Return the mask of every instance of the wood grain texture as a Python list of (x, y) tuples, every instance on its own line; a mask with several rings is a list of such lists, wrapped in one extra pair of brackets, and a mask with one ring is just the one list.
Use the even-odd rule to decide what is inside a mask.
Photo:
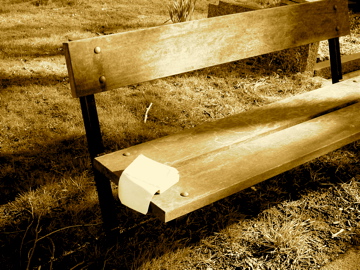
[[(240, 191), (302, 164), (352, 142), (360, 139), (360, 103), (353, 105), (294, 126), (251, 141), (236, 144), (218, 151), (208, 153), (188, 161), (177, 167), (183, 180), (165, 192), (159, 195), (155, 195), (152, 201), (152, 211), (166, 222), (195, 210)], [(180, 192), (188, 192), (189, 196), (185, 197), (180, 196)]]
[[(348, 10), (346, 1), (336, 0), (321, 1), (260, 10), (182, 23), (167, 25), (112, 35), (81, 40), (64, 43), (64, 47), (72, 90), (73, 97), (78, 97), (104, 91), (123, 86), (151, 80), (219, 64), (255, 56), (345, 35), (349, 33)], [(101, 49), (101, 53), (95, 53), (96, 46)], [(100, 76), (106, 77), (104, 83), (99, 80)]]
[[(141, 153), (159, 162), (171, 165), (182, 162), (211, 151), (244, 141), (249, 140), (257, 136), (262, 136), (295, 125), (313, 118), (328, 111), (360, 100), (360, 82), (356, 82), (349, 80), (334, 85), (330, 85), (323, 88), (308, 92), (248, 111), (211, 122), (207, 122), (194, 128), (137, 145), (124, 149), (96, 158), (93, 165), (110, 179), (117, 183), (122, 171)], [(124, 156), (123, 153), (130, 153), (130, 156)]]
[[(356, 80), (350, 80), (282, 100), (253, 110), (205, 124), (189, 130), (138, 145), (96, 158), (94, 162), (94, 167), (116, 183), (122, 172), (138, 155), (142, 154), (159, 162), (174, 166), (180, 170), (180, 182), (170, 190), (172, 195), (165, 195), (167, 192), (155, 197), (152, 205), (153, 211), (166, 221), (191, 211), (252, 185), (257, 181), (267, 179), (267, 176), (284, 171), (309, 157), (314, 158), (316, 154), (336, 149), (339, 144), (348, 143), (352, 140), (357, 139), (357, 134), (353, 134), (351, 127), (348, 134), (348, 122), (353, 121), (357, 125), (358, 112), (344, 115), (343, 124), (332, 127), (334, 121), (329, 118), (325, 118), (329, 123), (329, 133), (321, 133), (324, 141), (334, 139), (333, 143), (327, 141), (327, 145), (315, 151), (306, 144), (313, 139), (320, 140), (320, 133), (312, 132), (320, 116), (344, 106), (360, 101), (360, 78)], [(265, 142), (273, 147), (272, 154), (277, 157), (275, 149), (278, 144), (273, 144), (270, 138), (280, 137), (280, 142), (285, 138), (297, 136), (297, 129), (293, 129), (295, 133), (280, 134), (283, 130), (308, 122), (313, 121), (309, 130), (307, 134), (309, 140), (305, 139), (305, 133), (296, 140), (292, 141), (300, 148), (309, 151), (309, 156), (300, 155), (297, 160), (288, 159), (289, 163), (283, 161), (279, 162), (280, 171), (274, 170), (269, 167), (268, 171), (258, 175), (254, 178), (236, 178), (235, 175), (243, 175), (243, 171), (253, 171), (253, 165), (244, 163), (244, 160), (237, 160), (236, 152), (247, 153), (251, 159), (267, 163), (267, 159), (260, 156), (262, 150), (269, 151), (261, 146), (262, 138), (267, 138)], [(214, 181), (219, 184), (213, 188), (218, 189), (218, 193), (211, 188), (211, 192), (207, 189), (196, 190), (200, 184), (209, 187), (214, 185)], [(195, 196), (187, 198), (179, 197), (178, 191), (186, 191)], [(242, 169), (226, 172), (222, 170), (222, 166), (234, 166)], [(345, 138), (339, 139), (330, 132), (345, 134)], [(230, 177), (227, 181), (219, 180), (216, 174)], [(321, 121), (318, 125), (326, 131), (325, 122)], [(296, 153), (291, 144), (287, 152)], [(279, 155), (285, 151), (287, 146), (279, 149)], [(228, 160), (224, 161), (227, 153), (231, 153)], [(199, 174), (209, 172), (205, 178)], [(252, 158), (252, 151), (256, 152), (256, 157)], [(247, 159), (245, 155), (240, 155), (242, 159)], [(255, 147), (259, 142), (259, 150)], [(239, 147), (243, 150), (234, 151)], [(124, 153), (131, 154), (124, 157)], [(182, 202), (186, 202), (183, 206)]]

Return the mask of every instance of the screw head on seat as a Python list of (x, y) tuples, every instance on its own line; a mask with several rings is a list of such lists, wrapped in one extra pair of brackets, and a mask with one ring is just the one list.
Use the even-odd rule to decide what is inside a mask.
[(106, 81), (106, 80), (105, 76), (101, 76), (99, 79), (100, 83), (105, 83)]

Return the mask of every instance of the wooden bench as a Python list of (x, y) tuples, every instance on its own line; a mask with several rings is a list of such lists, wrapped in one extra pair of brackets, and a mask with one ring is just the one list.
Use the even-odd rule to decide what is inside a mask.
[[(167, 25), (88, 39), (71, 41), (64, 44), (65, 53), (73, 97), (80, 99), (87, 137), (104, 223), (108, 230), (117, 225), (113, 212), (115, 208), (109, 179), (117, 182), (123, 170), (140, 154), (177, 168), (180, 173), (180, 181), (166, 192), (154, 196), (150, 207), (152, 212), (166, 222), (219, 200), (352, 142), (360, 139), (360, 83), (352, 80), (342, 82), (340, 54), (338, 37), (349, 33), (347, 1), (328, 0), (260, 10), (176, 24)], [(237, 60), (311, 43), (322, 40), (329, 40), (333, 85), (292, 97), (258, 108), (148, 142), (102, 156), (103, 146), (95, 102), (94, 94), (125, 86)]]

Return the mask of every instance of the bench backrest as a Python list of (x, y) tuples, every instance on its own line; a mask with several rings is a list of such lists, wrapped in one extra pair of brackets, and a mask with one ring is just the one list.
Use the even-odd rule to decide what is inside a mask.
[(79, 97), (81, 106), (91, 160), (102, 153), (104, 149), (96, 106), (94, 94), (116, 88), (216, 65), (328, 39), (329, 41), (331, 67), (333, 82), (337, 82), (341, 77), (341, 64), (339, 44), (339, 37), (350, 32), (347, 1), (341, 0), (326, 0), (308, 3), (291, 5), (187, 22), (162, 26), (99, 37), (72, 41), (64, 43), (64, 49), (72, 93), (73, 97)]
[(326, 0), (266, 9), (230, 15), (156, 27), (99, 37), (73, 41), (64, 43), (65, 53), (73, 97), (81, 97), (125, 86), (177, 74), (255, 56), (345, 35), (349, 33), (349, 26), (347, 1), (341, 0)]

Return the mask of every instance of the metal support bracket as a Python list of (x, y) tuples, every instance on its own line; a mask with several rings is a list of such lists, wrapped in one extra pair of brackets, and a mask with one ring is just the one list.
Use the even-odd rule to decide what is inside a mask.
[(104, 148), (103, 144), (98, 116), (96, 108), (95, 98), (94, 95), (88, 95), (90, 96), (80, 97), (80, 101), (86, 133), (91, 162), (94, 174), (94, 179), (97, 190), (102, 217), (104, 224), (104, 228), (106, 233), (110, 238), (113, 233), (113, 229), (119, 224), (116, 217), (115, 207), (115, 203), (111, 187), (110, 180), (103, 176), (94, 168), (93, 163), (94, 158), (100, 154), (104, 152)]
[(329, 44), (330, 60), (331, 71), (332, 81), (333, 84), (339, 82), (342, 78), (342, 67), (341, 62), (340, 49), (339, 38), (337, 37), (338, 38), (329, 39), (328, 42)]

